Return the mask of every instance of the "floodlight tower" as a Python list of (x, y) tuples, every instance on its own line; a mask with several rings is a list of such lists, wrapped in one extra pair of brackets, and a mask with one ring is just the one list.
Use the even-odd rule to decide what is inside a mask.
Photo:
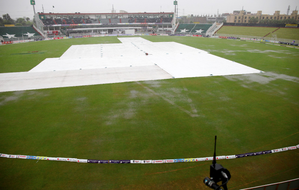
[(34, 15), (36, 14), (35, 9), (35, 0), (30, 0), (30, 2), (33, 7)]
[[(33, 18), (37, 17), (36, 16), (35, 5), (35, 0), (30, 0), (30, 3), (33, 7), (34, 14)], [(33, 19), (33, 23), (34, 21), (37, 22), (36, 19)], [(35, 22), (35, 24), (36, 24), (36, 23)]]
[(290, 6), (289, 4), (287, 11), (287, 15), (289, 15), (290, 10)]
[(174, 10), (174, 17), (172, 23), (172, 34), (176, 33), (175, 32), (175, 29), (177, 24), (178, 10), (178, 1), (176, 0), (174, 2), (175, 9)]

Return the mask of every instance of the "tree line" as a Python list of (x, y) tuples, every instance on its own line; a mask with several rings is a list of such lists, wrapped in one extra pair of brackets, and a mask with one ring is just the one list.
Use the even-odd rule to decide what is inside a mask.
[(4, 16), (3, 14), (1, 18), (0, 16), (0, 26), (8, 25), (23, 26), (29, 26), (33, 24), (33, 23), (30, 19), (29, 17), (18, 18), (15, 20), (11, 18), (9, 14), (4, 14)]

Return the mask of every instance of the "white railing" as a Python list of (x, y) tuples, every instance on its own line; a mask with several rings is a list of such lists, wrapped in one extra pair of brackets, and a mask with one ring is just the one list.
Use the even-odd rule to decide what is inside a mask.
[(44, 25), (40, 18), (39, 19), (39, 14), (35, 14), (34, 18), (35, 20), (35, 24), (34, 22), (33, 27), (37, 32), (38, 30), (38, 33), (45, 38), (47, 37), (44, 33), (43, 27)]
[[(280, 188), (285, 190), (289, 190), (298, 189), (299, 187), (299, 178), (298, 178), (296, 179), (295, 179), (279, 182), (265, 185), (253, 187), (242, 189), (240, 190), (257, 190), (274, 189), (281, 189), (278, 187), (280, 186), (283, 188)], [(268, 187), (270, 188), (267, 188)]]
[(206, 31), (206, 35), (213, 36), (211, 35), (210, 35), (214, 29), (215, 27), (216, 29), (216, 22), (214, 22), (214, 24)]
[(196, 23), (192, 29), (191, 29), (189, 33), (191, 34), (193, 30), (196, 26), (197, 25)]
[(33, 28), (43, 37), (46, 38), (47, 37), (39, 28), (34, 25), (33, 24)]
[(179, 25), (179, 21), (172, 29), (172, 34), (174, 34), (177, 29)]
[(219, 25), (218, 26), (216, 22), (207, 30), (206, 35), (213, 36), (217, 30), (223, 26), (223, 23), (222, 23)]
[(214, 31), (213, 35), (222, 27), (224, 23), (221, 23), (221, 24), (217, 26), (216, 30)]

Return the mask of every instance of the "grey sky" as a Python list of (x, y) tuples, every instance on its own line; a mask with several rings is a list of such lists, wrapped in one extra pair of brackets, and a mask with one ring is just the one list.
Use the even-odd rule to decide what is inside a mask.
[[(113, 4), (116, 11), (123, 10), (130, 12), (174, 12), (173, 0), (115, 0), (71, 0), (67, 1), (63, 0), (35, 0), (36, 4), (35, 8), (37, 12), (42, 12), (42, 5), (44, 8), (45, 12), (66, 13), (83, 12), (90, 13), (107, 13), (111, 12)], [(231, 13), (235, 10), (241, 10), (243, 6), (245, 10), (255, 13), (259, 10), (262, 10), (264, 14), (273, 14), (275, 10), (280, 10), (282, 14), (286, 14), (288, 6), (290, 4), (292, 12), (298, 6), (297, 11), (299, 8), (299, 0), (178, 0), (179, 10), (179, 16), (185, 15), (186, 16), (190, 14), (200, 15), (205, 14), (217, 14), (218, 9), (220, 13)], [(32, 18), (33, 16), (33, 9), (30, 4), (30, 0), (0, 0), (0, 16), (7, 13), (14, 19), (25, 16)]]

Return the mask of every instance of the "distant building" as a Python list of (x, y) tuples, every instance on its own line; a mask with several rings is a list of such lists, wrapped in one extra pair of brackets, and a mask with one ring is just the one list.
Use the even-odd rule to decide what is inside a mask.
[(293, 19), (297, 21), (299, 21), (299, 17), (298, 12), (297, 10), (294, 10), (291, 15), (284, 14), (280, 14), (280, 11), (274, 11), (276, 12), (272, 15), (266, 14), (262, 14), (262, 11), (258, 11), (257, 13), (253, 13), (245, 11), (246, 10), (242, 10), (240, 11), (234, 11), (233, 14), (230, 14), (226, 16), (227, 23), (249, 23), (249, 20), (252, 18), (257, 18), (259, 23), (262, 20), (280, 20)]
[(222, 23), (225, 19), (226, 18), (222, 16), (218, 16), (214, 15), (214, 16), (207, 17), (207, 19), (208, 23), (217, 22), (218, 23)]

